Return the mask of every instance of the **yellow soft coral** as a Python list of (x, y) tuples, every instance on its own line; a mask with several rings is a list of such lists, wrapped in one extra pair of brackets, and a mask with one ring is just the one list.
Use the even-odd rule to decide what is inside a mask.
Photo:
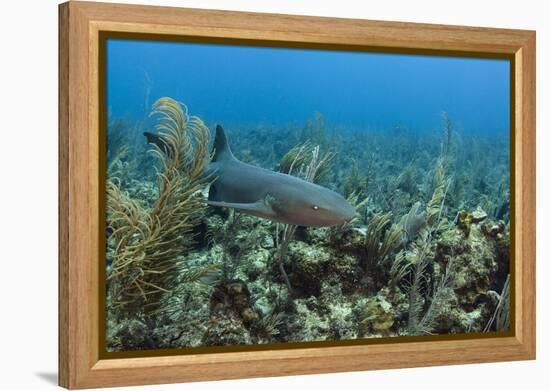
[[(109, 227), (112, 232), (109, 238), (109, 258), (111, 262), (107, 277), (111, 308), (116, 309), (118, 315), (134, 315), (140, 312), (145, 314), (160, 310), (160, 297), (174, 287), (182, 257), (189, 249), (193, 241), (192, 228), (197, 225), (205, 207), (200, 191), (205, 185), (204, 172), (208, 163), (208, 129), (199, 117), (188, 116), (186, 106), (170, 98), (161, 98), (153, 106), (152, 114), (159, 117), (157, 131), (172, 152), (167, 154), (156, 145), (152, 146), (152, 151), (160, 160), (160, 168), (157, 172), (159, 195), (150, 209), (144, 207), (139, 201), (134, 200), (117, 185), (117, 178), (109, 178), (107, 185), (107, 211)], [(194, 276), (200, 277), (201, 273), (193, 273)]]

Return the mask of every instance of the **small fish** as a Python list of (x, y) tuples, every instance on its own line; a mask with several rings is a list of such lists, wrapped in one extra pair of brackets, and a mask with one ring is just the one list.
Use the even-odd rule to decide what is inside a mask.
[(205, 174), (215, 179), (209, 188), (208, 204), (215, 206), (233, 208), (244, 213), (288, 224), (304, 226), (324, 227), (342, 224), (352, 219), (355, 213), (354, 208), (339, 194), (326, 188), (293, 176), (268, 170), (250, 165), (237, 160), (231, 152), (223, 127), (217, 125), (213, 159)]

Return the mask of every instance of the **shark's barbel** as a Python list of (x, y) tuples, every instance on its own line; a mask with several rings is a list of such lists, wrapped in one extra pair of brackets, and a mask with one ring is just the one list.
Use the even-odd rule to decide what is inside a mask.
[(212, 162), (208, 167), (207, 174), (215, 178), (209, 189), (208, 204), (215, 206), (234, 208), (244, 213), (261, 217), (284, 223), (305, 226), (322, 227), (343, 224), (354, 216), (356, 210), (339, 194), (326, 188), (290, 175), (271, 171), (244, 163), (235, 158), (231, 151), (223, 128), (217, 125), (214, 146), (214, 154)]

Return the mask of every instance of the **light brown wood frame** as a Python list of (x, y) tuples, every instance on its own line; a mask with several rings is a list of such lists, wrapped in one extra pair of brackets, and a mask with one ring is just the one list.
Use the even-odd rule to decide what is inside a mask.
[[(531, 359), (535, 357), (535, 32), (528, 31), (265, 14), (81, 2), (69, 2), (59, 6), (59, 321), (59, 384), (68, 388), (83, 388), (318, 373)], [(390, 52), (456, 53), (507, 56), (513, 64), (511, 125), (513, 202), (511, 206), (514, 242), (512, 247), (513, 303), (513, 329), (509, 336), (494, 338), (435, 340), (340, 346), (192, 354), (155, 357), (100, 359), (98, 322), (99, 270), (100, 249), (99, 245), (100, 137), (98, 59), (100, 31), (147, 33), (208, 38), (218, 38), (307, 45), (330, 45)]]

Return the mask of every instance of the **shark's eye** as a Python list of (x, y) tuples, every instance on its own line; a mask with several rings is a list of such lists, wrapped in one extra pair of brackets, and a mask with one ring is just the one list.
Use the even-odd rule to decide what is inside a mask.
[(319, 208), (319, 206), (315, 205), (312, 206), (313, 210), (318, 210)]

